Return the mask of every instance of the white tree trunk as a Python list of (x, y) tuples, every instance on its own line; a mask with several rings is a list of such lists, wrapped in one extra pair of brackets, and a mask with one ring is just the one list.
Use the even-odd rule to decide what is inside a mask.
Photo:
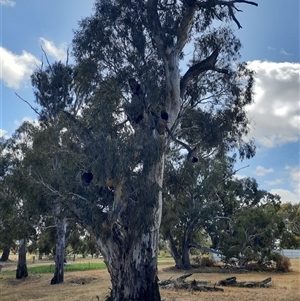
[[(53, 278), (51, 280), (51, 284), (56, 284), (63, 283), (64, 279), (64, 270), (65, 248), (65, 239), (67, 223), (66, 217), (61, 218), (57, 217), (57, 241), (56, 245), (55, 262), (55, 270)], [(58, 204), (56, 210), (58, 214), (60, 213), (60, 209)]]

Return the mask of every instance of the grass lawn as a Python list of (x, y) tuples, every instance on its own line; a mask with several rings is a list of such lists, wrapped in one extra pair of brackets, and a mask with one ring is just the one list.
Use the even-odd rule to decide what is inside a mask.
[[(98, 270), (102, 269), (106, 269), (106, 266), (104, 262), (97, 260), (92, 260), (90, 261), (86, 261), (77, 263), (75, 262), (68, 264), (64, 266), (64, 271), (66, 272), (79, 271)], [(28, 274), (35, 274), (54, 273), (55, 268), (55, 264), (56, 263), (53, 262), (43, 265), (28, 264)], [(169, 265), (174, 263), (174, 260), (170, 257), (166, 257), (162, 258), (158, 258), (158, 265)], [(4, 270), (2, 273), (2, 277), (5, 278), (9, 276), (15, 275), (15, 269), (11, 269), (6, 271)]]
[[(76, 271), (97, 270), (102, 269), (106, 269), (106, 266), (104, 262), (96, 262), (98, 263), (90, 262), (84, 262), (82, 263), (75, 263), (69, 264), (64, 266), (64, 270), (65, 272)], [(28, 266), (28, 274), (35, 274), (54, 273), (55, 267), (55, 263), (51, 264), (45, 265), (32, 266)], [(2, 272), (2, 277), (10, 276), (15, 274), (15, 270), (11, 270), (10, 271), (6, 271)]]

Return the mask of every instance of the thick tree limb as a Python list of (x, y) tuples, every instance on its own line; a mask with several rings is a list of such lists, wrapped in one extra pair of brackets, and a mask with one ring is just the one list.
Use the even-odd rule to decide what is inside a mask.
[(180, 82), (180, 94), (181, 98), (182, 98), (186, 89), (188, 82), (192, 79), (198, 76), (202, 73), (209, 70), (214, 70), (221, 73), (227, 74), (229, 70), (225, 69), (220, 69), (215, 67), (216, 62), (219, 54), (219, 50), (217, 47), (210, 56), (203, 60), (191, 66), (182, 78)]
[(180, 54), (188, 39), (188, 35), (191, 28), (196, 9), (196, 7), (197, 7), (195, 2), (187, 1), (183, 1), (183, 9), (182, 18), (180, 22), (176, 31), (177, 41), (176, 46), (176, 50), (178, 55)]
[(207, 252), (212, 253), (219, 255), (223, 255), (222, 253), (216, 250), (206, 247), (200, 245), (196, 243), (190, 243), (189, 245), (190, 249), (192, 247), (199, 249), (199, 250)]
[(158, 0), (149, 0), (147, 4), (147, 15), (149, 27), (152, 33), (153, 39), (155, 42), (159, 52), (160, 52), (163, 57), (165, 56), (165, 47), (166, 49), (165, 43), (165, 39), (158, 13), (157, 11), (158, 7)]
[(130, 78), (129, 81), (129, 85), (132, 91), (132, 97), (131, 102), (124, 105), (124, 109), (128, 119), (131, 123), (133, 125), (137, 124), (143, 119), (148, 106), (145, 95), (146, 94), (145, 87), (143, 84), (139, 84), (134, 78)]

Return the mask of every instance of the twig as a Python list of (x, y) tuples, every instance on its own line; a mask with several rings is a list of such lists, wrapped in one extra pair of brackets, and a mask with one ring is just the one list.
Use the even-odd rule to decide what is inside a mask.
[(41, 48), (44, 54), (49, 67), (49, 68), (53, 74), (53, 71), (50, 63), (48, 59), (47, 53), (45, 51), (41, 45)]
[(41, 117), (41, 115), (29, 102), (24, 99), (19, 95), (15, 92), (16, 96), (29, 105), (31, 109)]
[(189, 151), (187, 152), (191, 152), (193, 151), (190, 146), (185, 143), (184, 142), (179, 140), (174, 136), (172, 132), (169, 128), (168, 125), (166, 128), (168, 133), (174, 142), (178, 143), (179, 144), (185, 148), (187, 150)]

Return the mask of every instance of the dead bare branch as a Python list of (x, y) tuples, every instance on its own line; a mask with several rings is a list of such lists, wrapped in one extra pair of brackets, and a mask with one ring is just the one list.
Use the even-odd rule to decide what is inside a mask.
[(19, 95), (15, 92), (15, 95), (24, 102), (28, 104), (32, 110), (36, 113), (41, 117), (41, 115), (28, 101), (24, 99)]
[(52, 73), (53, 73), (53, 71), (50, 63), (48, 59), (47, 53), (46, 52), (41, 45), (41, 48), (45, 56), (46, 60), (48, 64), (48, 66)]

